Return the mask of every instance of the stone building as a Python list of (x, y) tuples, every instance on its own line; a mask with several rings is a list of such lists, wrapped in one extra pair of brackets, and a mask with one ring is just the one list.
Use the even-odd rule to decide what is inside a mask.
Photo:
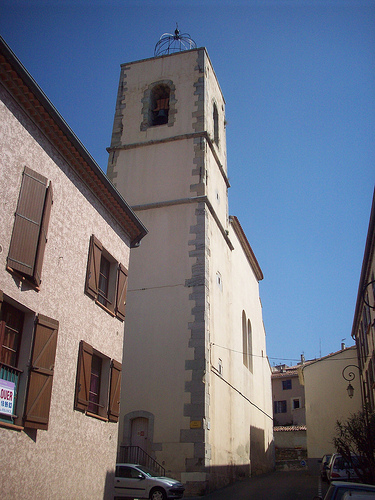
[(0, 39), (0, 345), (0, 467), (1, 497), (8, 500), (18, 498), (39, 499), (55, 498), (88, 499), (111, 498), (116, 457), (126, 292), (130, 248), (137, 246), (147, 231), (6, 44)]
[(122, 64), (111, 144), (109, 150), (108, 176), (150, 231), (140, 247), (131, 257), (132, 274), (129, 279), (119, 443), (123, 460), (130, 446), (142, 449), (164, 466), (169, 474), (186, 483), (186, 493), (201, 493), (226, 484), (236, 478), (269, 470), (273, 467), (271, 372), (266, 353), (266, 342), (259, 291), (259, 281), (263, 279), (263, 274), (238, 219), (228, 215), (228, 192), (229, 184), (227, 168), (225, 102), (206, 48), (199, 48)]

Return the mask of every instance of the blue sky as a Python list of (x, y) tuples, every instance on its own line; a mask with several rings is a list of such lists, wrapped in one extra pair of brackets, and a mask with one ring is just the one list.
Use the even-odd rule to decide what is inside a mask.
[(303, 352), (307, 360), (339, 350), (343, 338), (348, 346), (353, 344), (350, 336), (374, 187), (375, 129), (375, 0), (319, 0), (177, 1), (64, 0), (34, 1), (0, 0), (0, 33), (101, 167), (106, 170), (120, 67), (121, 63), (152, 57), (155, 44), (163, 33), (174, 31), (177, 22), (181, 32), (188, 32), (198, 45), (207, 48), (226, 100), (229, 189), (229, 212), (239, 218), (264, 274), (260, 289), (267, 340), (267, 351), (271, 364), (295, 363)]

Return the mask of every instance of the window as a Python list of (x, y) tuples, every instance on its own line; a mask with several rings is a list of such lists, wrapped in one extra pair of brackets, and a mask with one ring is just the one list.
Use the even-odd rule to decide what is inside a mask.
[(250, 320), (246, 318), (246, 314), (244, 310), (242, 313), (242, 329), (243, 351), (243, 363), (249, 370), (249, 371), (253, 372), (253, 354), (252, 337), (252, 333), (251, 324)]
[(218, 112), (216, 104), (214, 102), (213, 107), (213, 114), (214, 132), (214, 141), (218, 147), (219, 143), (219, 127)]
[(248, 366), (248, 351), (247, 334), (246, 315), (245, 311), (243, 311), (242, 314), (242, 326), (243, 354), (243, 363), (247, 368)]
[(221, 375), (223, 375), (223, 363), (221, 358), (219, 358), (218, 361), (218, 373)]
[(119, 417), (120, 392), (121, 384), (121, 372), (122, 364), (107, 357), (82, 340), (80, 343), (78, 359), (75, 399), (75, 409), (82, 411), (92, 416), (96, 415), (102, 419), (117, 422)]
[(295, 410), (300, 408), (301, 406), (300, 398), (294, 398), (292, 401), (292, 409)]
[(45, 248), (47, 241), (47, 233), (52, 203), (52, 186), (45, 177), (25, 166), (22, 179), (18, 202), (15, 214), (15, 220), (7, 260), (7, 269), (11, 272), (17, 273), (31, 282), (38, 288), (41, 282), (41, 276), (42, 266)]
[(291, 379), (287, 379), (282, 381), (282, 389), (285, 390), (291, 390), (292, 388), (292, 383)]
[(9, 304), (4, 303), (2, 309), (3, 327), (0, 333), (0, 362), (10, 366), (16, 367), (17, 365), (19, 351), (24, 319), (24, 313)]
[(151, 126), (163, 125), (168, 123), (169, 111), (169, 103), (170, 91), (169, 86), (162, 84), (156, 86), (152, 89), (151, 96), (150, 121)]
[(144, 91), (142, 102), (142, 108), (141, 112), (142, 120), (140, 126), (140, 131), (146, 131), (151, 127), (155, 127), (166, 124), (169, 127), (173, 126), (176, 120), (177, 110), (176, 106), (177, 102), (175, 95), (175, 86), (171, 80), (161, 80), (150, 84)]
[(98, 414), (99, 406), (100, 386), (101, 380), (102, 362), (102, 358), (94, 354), (92, 356), (91, 370), (90, 381), (89, 396), (88, 411), (94, 413)]
[(247, 331), (248, 353), (248, 367), (251, 372), (253, 372), (253, 356), (252, 337), (252, 332), (250, 320), (248, 318)]
[(103, 247), (99, 240), (93, 234), (90, 240), (88, 264), (86, 278), (85, 291), (90, 297), (94, 299), (108, 311), (123, 321), (125, 318), (125, 310), (128, 272), (126, 268), (115, 260)]
[(23, 424), (25, 427), (48, 430), (49, 417), (58, 329), (59, 325), (57, 321), (40, 314), (36, 316), (30, 311), (4, 297), (0, 290), (0, 388), (6, 388), (8, 396), (7, 400), (0, 399), (0, 421), (10, 423)]
[(280, 413), (286, 413), (287, 411), (287, 404), (286, 400), (281, 400), (283, 401), (275, 401), (274, 404), (274, 412), (275, 414)]

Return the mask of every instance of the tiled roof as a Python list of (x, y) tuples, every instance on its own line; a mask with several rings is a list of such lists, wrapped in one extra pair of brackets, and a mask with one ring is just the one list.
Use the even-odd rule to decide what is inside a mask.
[(306, 425), (293, 425), (291, 426), (277, 426), (273, 428), (274, 432), (283, 432), (302, 431), (306, 431), (307, 429)]
[(286, 370), (282, 372), (274, 372), (271, 374), (272, 378), (284, 378), (292, 376), (298, 376), (298, 372), (296, 368), (288, 369), (287, 367)]

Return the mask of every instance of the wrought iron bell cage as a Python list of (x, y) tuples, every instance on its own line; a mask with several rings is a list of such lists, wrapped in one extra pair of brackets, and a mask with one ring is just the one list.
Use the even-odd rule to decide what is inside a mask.
[(181, 34), (177, 26), (174, 34), (168, 33), (164, 33), (156, 44), (154, 51), (154, 57), (170, 54), (187, 50), (195, 49), (197, 47), (195, 42), (188, 33), (183, 33)]

